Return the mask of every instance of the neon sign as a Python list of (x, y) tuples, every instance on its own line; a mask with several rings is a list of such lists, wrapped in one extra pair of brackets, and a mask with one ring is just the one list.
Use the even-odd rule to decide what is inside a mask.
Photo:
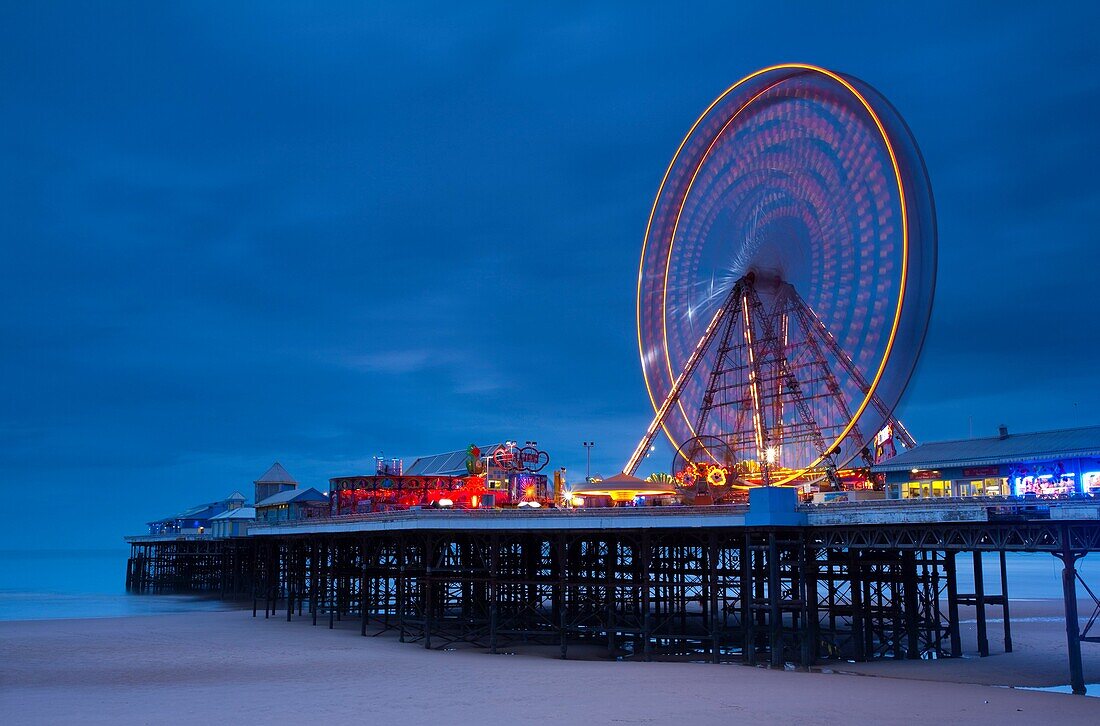
[(534, 473), (542, 470), (549, 462), (549, 456), (546, 451), (539, 450), (531, 445), (521, 447), (506, 444), (499, 447), (493, 455), (494, 462), (501, 468), (510, 471), (524, 471)]

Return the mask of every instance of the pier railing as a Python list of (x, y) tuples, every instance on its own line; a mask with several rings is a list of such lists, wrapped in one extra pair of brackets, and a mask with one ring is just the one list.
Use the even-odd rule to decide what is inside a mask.
[[(947, 522), (986, 522), (1006, 520), (1077, 520), (1100, 519), (1100, 498), (1090, 497), (1043, 499), (1008, 497), (952, 497), (948, 498), (834, 502), (799, 505), (798, 510), (806, 515), (810, 526), (865, 524), (910, 524)], [(258, 521), (255, 526), (277, 532), (305, 531), (321, 526), (367, 524), (373, 527), (417, 522), (437, 525), (479, 522), (491, 527), (495, 524), (522, 525), (526, 522), (541, 528), (553, 520), (576, 528), (578, 522), (605, 520), (611, 521), (644, 518), (658, 523), (672, 517), (714, 521), (729, 517), (742, 517), (750, 511), (747, 503), (734, 505), (588, 508), (564, 509), (448, 509), (424, 508), (395, 511), (361, 513), (268, 524)]]
[(205, 541), (217, 538), (209, 534), (189, 533), (185, 534), (140, 535), (125, 536), (124, 540), (131, 543), (174, 542), (179, 541)]
[(742, 516), (747, 513), (749, 508), (747, 504), (730, 505), (641, 507), (617, 507), (561, 509), (552, 508), (538, 509), (447, 509), (427, 508), (382, 512), (362, 513), (267, 524), (257, 521), (256, 527), (278, 527), (280, 531), (298, 528), (309, 528), (319, 524), (346, 523), (396, 523), (429, 519), (452, 520), (511, 521), (545, 521), (549, 519), (566, 519), (571, 521), (590, 519), (594, 520), (618, 517), (681, 517), (685, 516), (712, 517), (725, 515)]

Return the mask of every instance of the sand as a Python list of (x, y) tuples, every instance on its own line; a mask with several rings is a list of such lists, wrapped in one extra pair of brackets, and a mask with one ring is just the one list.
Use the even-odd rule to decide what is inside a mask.
[[(333, 630), (301, 620), (251, 618), (251, 611), (209, 612), (110, 619), (0, 622), (0, 719), (6, 724), (106, 723), (283, 723), (450, 724), (563, 723), (594, 724), (651, 723), (725, 724), (746, 719), (808, 724), (889, 723), (1035, 723), (1056, 716), (1059, 723), (1100, 723), (1100, 699), (984, 685), (1009, 681), (1045, 685), (1065, 683), (1064, 630), (1046, 603), (1024, 604), (1013, 615), (1033, 619), (1015, 625), (1016, 653), (1004, 655), (996, 622), (991, 627), (992, 658), (933, 662), (885, 662), (836, 665), (835, 669), (866, 674), (778, 671), (735, 665), (557, 660), (550, 649), (517, 655), (493, 655), (476, 650), (430, 651), (388, 635), (362, 639), (356, 622), (344, 622)], [(1100, 647), (1085, 644), (1087, 679), (1100, 681)]]

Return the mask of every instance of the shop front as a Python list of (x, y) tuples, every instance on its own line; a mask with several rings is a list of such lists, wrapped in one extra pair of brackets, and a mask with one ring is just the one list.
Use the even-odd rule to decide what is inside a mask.
[(997, 436), (991, 437), (924, 443), (871, 467), (872, 475), (884, 484), (888, 498), (998, 497), (1003, 496), (1053, 498), (1085, 494), (1100, 496), (1100, 426), (1014, 434), (1001, 425)]
[(945, 467), (941, 469), (916, 469), (898, 472), (885, 472), (887, 497), (904, 499), (954, 497), (993, 497), (1006, 496), (1051, 498), (1083, 494), (1100, 495), (1100, 460), (1086, 459), (1060, 459), (1047, 461), (1017, 463), (976, 467)]
[(1001, 467), (991, 467), (947, 468), (940, 470), (911, 470), (887, 475), (887, 489), (889, 497), (906, 499), (919, 498), (992, 496), (1002, 496), (1008, 492), (1007, 476), (1002, 476)]

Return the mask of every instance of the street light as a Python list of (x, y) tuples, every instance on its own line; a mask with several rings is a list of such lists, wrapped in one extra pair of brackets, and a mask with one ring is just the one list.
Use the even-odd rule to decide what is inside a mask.
[(595, 446), (595, 442), (588, 441), (584, 441), (583, 445), (586, 449), (587, 458), (586, 473), (586, 481), (590, 480), (591, 476), (590, 472), (591, 456), (591, 449)]

